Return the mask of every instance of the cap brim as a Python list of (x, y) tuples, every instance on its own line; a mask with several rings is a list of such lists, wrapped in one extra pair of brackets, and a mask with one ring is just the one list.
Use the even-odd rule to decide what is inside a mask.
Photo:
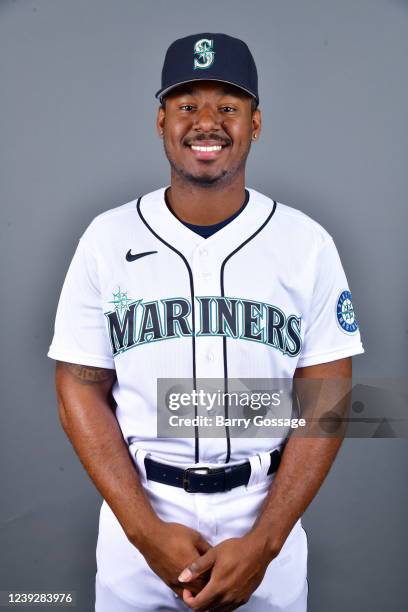
[(231, 85), (238, 88), (247, 93), (252, 97), (259, 103), (259, 97), (251, 91), (239, 84), (222, 79), (214, 77), (199, 77), (178, 82), (166, 88), (159, 90), (154, 96), (161, 101), (164, 96), (171, 91), (181, 85), (197, 81), (214, 81)]

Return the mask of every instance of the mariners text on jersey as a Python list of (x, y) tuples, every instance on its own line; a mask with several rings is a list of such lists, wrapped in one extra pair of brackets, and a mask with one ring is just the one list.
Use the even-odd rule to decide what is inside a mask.
[(200, 381), (220, 379), (228, 391), (229, 381), (240, 379), (292, 379), (298, 369), (343, 358), (363, 352), (349, 286), (333, 239), (324, 228), (301, 212), (277, 202), (251, 188), (247, 188), (247, 203), (238, 216), (208, 238), (204, 238), (181, 223), (167, 207), (164, 187), (103, 213), (95, 218), (82, 235), (69, 268), (59, 302), (54, 337), (48, 355), (57, 360), (116, 370), (117, 380), (112, 390), (116, 406), (116, 415), (125, 439), (170, 462), (206, 461), (213, 463), (245, 460), (253, 452), (269, 451), (279, 443), (279, 439), (231, 437), (226, 426), (225, 437), (207, 438), (197, 431), (195, 438), (173, 437), (166, 442), (157, 433), (158, 381), (163, 379)]
[[(231, 338), (260, 342), (279, 350), (284, 354), (293, 357), (299, 354), (301, 349), (301, 318), (294, 314), (286, 315), (276, 306), (258, 301), (226, 297), (203, 296), (194, 298), (198, 309), (200, 324), (195, 336), (227, 336)], [(185, 336), (191, 336), (193, 332), (189, 320), (191, 312), (191, 302), (183, 298), (172, 298), (149, 302), (143, 302), (142, 300), (130, 301), (125, 292), (121, 292), (119, 288), (112, 301), (116, 308), (104, 313), (108, 320), (110, 341), (114, 356), (129, 349), (151, 342)]]

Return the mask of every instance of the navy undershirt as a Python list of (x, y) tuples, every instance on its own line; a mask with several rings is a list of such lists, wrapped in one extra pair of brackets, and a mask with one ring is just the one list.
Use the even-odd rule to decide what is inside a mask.
[[(247, 204), (249, 200), (249, 192), (245, 189), (245, 200), (241, 207), (231, 216), (224, 220), (218, 223), (210, 225), (203, 226), (201, 225), (197, 225), (185, 222), (179, 219), (183, 224), (191, 230), (197, 233), (204, 238), (208, 238), (215, 233), (228, 224), (233, 220), (243, 211)], [(168, 206), (172, 213), (173, 212), (169, 206)]]

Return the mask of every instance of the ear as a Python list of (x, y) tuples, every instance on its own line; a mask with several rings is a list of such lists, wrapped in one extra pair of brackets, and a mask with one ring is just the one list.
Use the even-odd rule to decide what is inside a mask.
[(254, 140), (259, 138), (260, 132), (261, 132), (262, 120), (261, 112), (259, 108), (258, 108), (253, 112), (252, 117), (252, 137)]
[(164, 130), (165, 124), (165, 108), (161, 106), (158, 109), (157, 117), (156, 122), (157, 131), (160, 137), (163, 137)]

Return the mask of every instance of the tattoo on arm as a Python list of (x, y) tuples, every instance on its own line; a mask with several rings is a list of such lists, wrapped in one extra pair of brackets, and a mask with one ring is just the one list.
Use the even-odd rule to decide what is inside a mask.
[(71, 363), (65, 362), (58, 362), (58, 367), (63, 367), (69, 371), (77, 380), (85, 384), (101, 383), (104, 382), (113, 381), (115, 377), (115, 370), (111, 369)]

